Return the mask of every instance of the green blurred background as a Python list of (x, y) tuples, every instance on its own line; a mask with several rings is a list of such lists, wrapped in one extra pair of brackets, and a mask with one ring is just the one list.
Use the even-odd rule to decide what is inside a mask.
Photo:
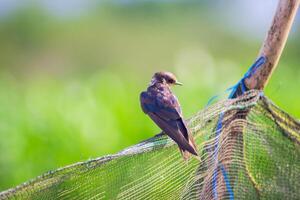
[[(239, 80), (255, 58), (272, 18), (276, 4), (273, 0), (237, 1), (152, 1), (148, 0), (90, 1), (44, 0), (37, 3), (33, 1), (0, 0), (0, 191), (19, 184), (45, 172), (76, 162), (114, 153), (148, 138), (160, 131), (141, 110), (139, 103), (139, 93), (145, 89), (154, 71), (167, 70), (175, 73), (185, 86), (174, 88), (183, 108), (184, 116), (189, 117), (204, 107), (211, 96), (221, 93)], [(300, 54), (300, 31), (298, 22), (294, 27), (278, 67), (265, 92), (275, 103), (295, 117), (300, 118), (299, 94), (300, 76), (299, 58)]]

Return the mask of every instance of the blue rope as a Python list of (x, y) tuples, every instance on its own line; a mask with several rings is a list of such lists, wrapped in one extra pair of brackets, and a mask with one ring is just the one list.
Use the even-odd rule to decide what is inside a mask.
[(218, 170), (218, 167), (217, 167), (214, 172), (213, 175), (212, 183), (213, 193), (214, 199), (218, 199), (217, 184), (217, 180), (218, 172), (217, 174)]
[[(230, 200), (234, 200), (234, 194), (232, 188), (230, 184), (230, 180), (229, 179), (228, 174), (224, 166), (224, 165), (221, 164), (220, 166), (221, 170), (225, 183), (227, 191), (229, 194), (229, 198)], [(219, 165), (215, 170), (213, 176), (212, 182), (213, 192), (214, 199), (218, 199), (217, 184), (218, 169)]]
[[(218, 196), (217, 189), (217, 179), (218, 171), (218, 167), (214, 170), (212, 182), (212, 185), (214, 197), (216, 200)], [(222, 129), (222, 123), (224, 115), (224, 113), (221, 113), (219, 117), (216, 129), (216, 136), (217, 138), (220, 134)], [(217, 160), (218, 152), (218, 141), (214, 146), (214, 151), (213, 156), (214, 154), (214, 159)]]
[(232, 91), (228, 98), (231, 99), (235, 98), (237, 96), (236, 94), (238, 90), (239, 87), (241, 87), (241, 92), (243, 93), (239, 95), (241, 95), (245, 93), (248, 89), (245, 84), (245, 79), (250, 77), (255, 73), (258, 68), (266, 62), (266, 57), (262, 56), (260, 57), (259, 57), (249, 69), (244, 76), (237, 84), (232, 87)]
[(229, 194), (229, 198), (230, 200), (234, 200), (234, 196), (232, 188), (230, 184), (230, 182), (228, 176), (228, 175), (224, 166), (222, 165), (221, 164), (221, 169), (225, 182), (226, 188)]
[[(217, 186), (218, 167), (216, 167), (213, 173), (212, 183), (213, 193), (214, 199), (218, 199)], [(224, 117), (224, 113), (221, 113), (218, 120), (216, 128), (216, 136), (217, 138), (220, 134), (222, 130), (222, 122)], [(213, 156), (214, 154), (214, 160), (217, 160), (219, 143), (217, 142), (214, 146), (214, 151)]]
[(206, 105), (206, 107), (212, 104), (213, 101), (219, 97), (219, 95), (215, 95), (211, 97), (208, 101)]
[[(251, 77), (256, 71), (260, 66), (266, 62), (266, 58), (264, 56), (260, 56), (255, 62), (248, 70), (245, 74), (242, 79), (238, 81), (238, 83), (231, 87), (226, 89), (223, 93), (221, 93), (221, 94), (226, 93), (226, 92), (231, 91), (230, 96), (229, 94), (228, 98), (231, 99), (235, 98), (235, 95), (239, 87), (241, 87), (242, 94), (246, 92), (248, 90), (245, 84), (245, 79)], [(212, 104), (212, 102), (220, 96), (221, 95), (219, 94), (212, 96), (208, 101), (206, 105), (206, 107)]]
[(213, 101), (215, 100), (221, 95), (225, 94), (225, 93), (233, 90), (235, 86), (228, 88), (223, 92), (213, 96), (209, 99), (206, 105), (206, 107), (212, 104)]
[[(266, 62), (266, 57), (262, 56), (260, 56), (249, 69), (244, 76), (237, 84), (230, 88), (225, 91), (232, 90), (228, 98), (228, 99), (232, 99), (235, 98), (240, 95), (244, 94), (248, 89), (245, 84), (245, 79), (251, 77), (256, 71), (256, 70)], [(233, 192), (226, 170), (223, 165), (221, 165), (221, 169), (223, 177), (224, 177), (226, 188), (229, 194), (230, 200), (234, 200), (234, 196)], [(217, 186), (218, 167), (214, 170), (212, 182), (213, 192), (214, 199), (218, 199)], [(221, 113), (218, 120), (216, 128), (216, 136), (218, 137), (221, 132), (222, 128), (222, 122), (224, 117), (224, 113)], [(218, 154), (218, 146), (219, 142), (218, 141), (215, 145), (214, 150), (214, 158), (216, 161)], [(219, 96), (217, 95), (216, 95), (209, 100), (208, 105), (216, 98)], [(237, 93), (239, 89), (240, 87), (241, 93), (242, 94)]]

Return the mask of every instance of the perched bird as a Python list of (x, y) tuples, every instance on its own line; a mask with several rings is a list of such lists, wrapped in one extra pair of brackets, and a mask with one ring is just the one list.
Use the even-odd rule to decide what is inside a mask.
[(182, 116), (182, 113), (180, 105), (176, 97), (171, 93), (170, 87), (174, 85), (182, 85), (171, 72), (157, 72), (153, 76), (149, 86), (146, 91), (142, 92), (140, 95), (140, 99), (141, 105), (143, 112), (147, 114), (163, 131), (166, 134), (177, 143), (184, 159), (188, 159), (191, 154), (198, 156), (196, 146), (192, 137), (189, 133), (189, 131)]

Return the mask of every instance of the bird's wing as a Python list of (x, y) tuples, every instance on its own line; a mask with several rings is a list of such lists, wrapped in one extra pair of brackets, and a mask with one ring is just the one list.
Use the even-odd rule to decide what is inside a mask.
[(140, 95), (140, 99), (141, 107), (144, 113), (147, 114), (153, 110), (154, 110), (155, 102), (155, 100), (146, 92), (142, 92)]
[(140, 96), (141, 106), (143, 110), (146, 114), (151, 113), (155, 113), (164, 119), (168, 121), (171, 120), (181, 119), (182, 117), (181, 110), (180, 106), (176, 97), (170, 93), (166, 94), (165, 96), (161, 96), (153, 95), (152, 93), (148, 92), (142, 92)]
[(198, 155), (194, 146), (194, 144), (190, 144), (189, 141), (190, 141), (189, 138), (187, 130), (182, 120), (182, 119), (167, 121), (162, 118), (154, 113), (148, 113), (148, 114), (153, 121), (171, 138), (178, 144), (179, 148), (185, 151), (185, 150), (195, 155)]
[(197, 155), (196, 151), (189, 143), (189, 139), (188, 130), (181, 116), (181, 112), (180, 107), (178, 101), (175, 96), (170, 93), (165, 98), (161, 98), (148, 92), (142, 92), (140, 97), (141, 99), (141, 106), (144, 112), (149, 115), (152, 120), (168, 135), (176, 142), (181, 149), (186, 150), (193, 154)]

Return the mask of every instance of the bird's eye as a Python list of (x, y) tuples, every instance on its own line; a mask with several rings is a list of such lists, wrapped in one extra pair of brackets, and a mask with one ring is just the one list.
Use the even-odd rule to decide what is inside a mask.
[(175, 80), (173, 79), (168, 79), (168, 83), (173, 84), (175, 83)]

